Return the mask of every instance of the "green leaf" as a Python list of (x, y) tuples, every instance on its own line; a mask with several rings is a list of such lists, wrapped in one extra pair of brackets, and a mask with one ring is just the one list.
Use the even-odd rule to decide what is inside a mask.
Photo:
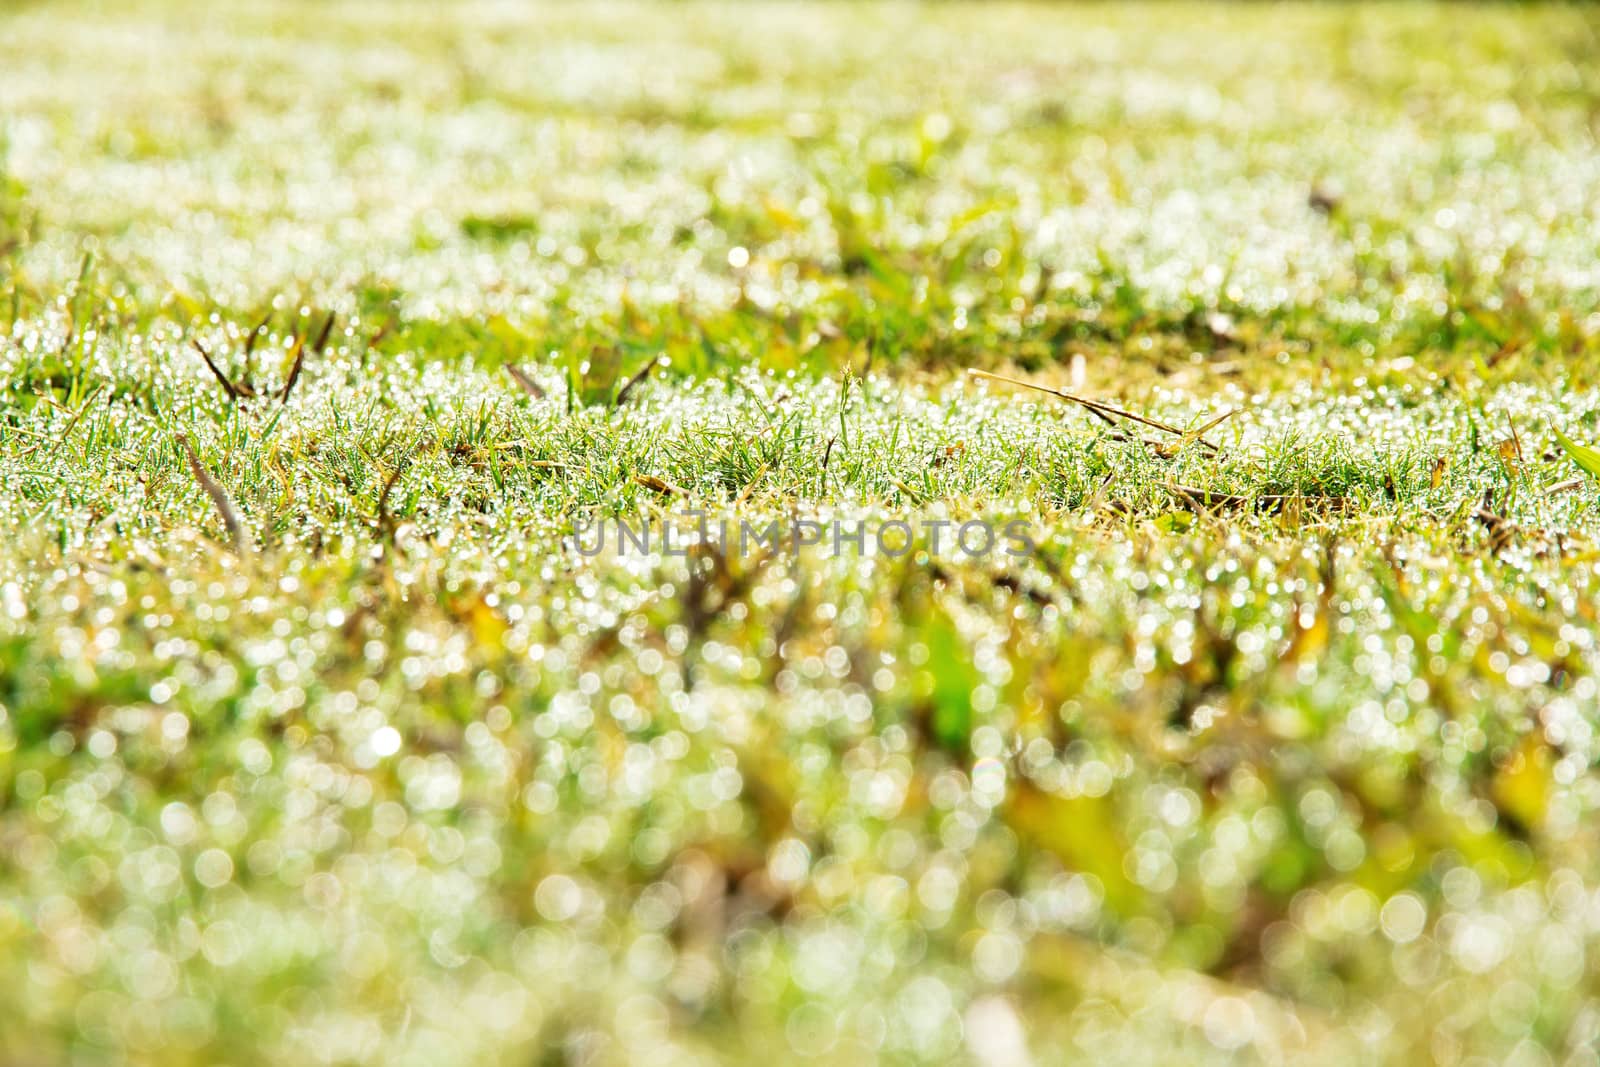
[(929, 620), (925, 632), (929, 654), (929, 669), (933, 677), (931, 728), (936, 739), (947, 751), (965, 753), (975, 724), (971, 700), (973, 689), (980, 680), (970, 662), (970, 651), (954, 624), (948, 618), (940, 616)]
[(1580, 468), (1593, 477), (1600, 479), (1600, 450), (1581, 445), (1568, 438), (1552, 425), (1552, 429), (1560, 445)]
[(1158, 516), (1154, 521), (1156, 527), (1166, 533), (1185, 533), (1193, 527), (1195, 519), (1193, 513), (1182, 511), (1168, 511)]

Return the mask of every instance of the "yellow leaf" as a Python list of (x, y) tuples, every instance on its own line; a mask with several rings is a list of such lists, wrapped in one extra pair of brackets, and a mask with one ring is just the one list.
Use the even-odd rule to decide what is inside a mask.
[(1057, 857), (1067, 868), (1097, 877), (1101, 884), (1108, 907), (1126, 917), (1139, 911), (1143, 892), (1124, 872), (1123, 861), (1128, 848), (1121, 835), (1112, 795), (1066, 797), (1047, 793), (1026, 782), (1018, 782), (1012, 787), (1004, 813), (1005, 821), (1022, 838)]
[(1498, 770), (1491, 785), (1491, 797), (1499, 808), (1527, 828), (1537, 828), (1542, 824), (1548, 809), (1551, 782), (1552, 760), (1549, 748), (1537, 733), (1529, 733), (1515, 751)]

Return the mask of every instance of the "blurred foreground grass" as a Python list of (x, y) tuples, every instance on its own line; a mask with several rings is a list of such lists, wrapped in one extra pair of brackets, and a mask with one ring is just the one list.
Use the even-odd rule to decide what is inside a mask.
[[(1592, 966), (1600, 917), (1598, 491), (1554, 437), (1600, 442), (1600, 37), (1584, 8), (538, 5), (28, 5), (0, 13), (0, 1056), (16, 1064), (951, 1062), (1593, 1063), (1600, 1024)], [(606, 517), (669, 521), (691, 509), (752, 521), (1023, 522), (1038, 552), (778, 553), (586, 554), (572, 535)], [(974, 366), (1043, 381), (1179, 428), (1180, 435), (964, 376)]]

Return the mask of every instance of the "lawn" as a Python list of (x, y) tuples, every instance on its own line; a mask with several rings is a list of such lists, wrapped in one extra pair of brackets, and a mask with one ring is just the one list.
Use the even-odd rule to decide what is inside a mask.
[(1600, 455), (1600, 251), (1600, 17), (1576, 6), (750, 4), (63, 3), (0, 6), (0, 1065), (606, 1064), (1594, 1064), (1600, 1061)]

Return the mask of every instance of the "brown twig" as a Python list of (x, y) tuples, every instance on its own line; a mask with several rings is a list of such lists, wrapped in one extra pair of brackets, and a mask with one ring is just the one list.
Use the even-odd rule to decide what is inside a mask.
[(313, 347), (313, 355), (320, 355), (324, 350), (336, 318), (336, 312), (330, 311), (328, 315)]
[(217, 365), (198, 339), (191, 338), (190, 344), (202, 357), (207, 367), (222, 386), (230, 399), (237, 401), (244, 396), (253, 396), (254, 392), (247, 386), (236, 385)]
[[(1175, 483), (1169, 483), (1165, 486), (1172, 494), (1183, 501), (1199, 508), (1216, 509), (1242, 508), (1252, 503), (1252, 499), (1240, 495), (1218, 492)], [(1269, 504), (1281, 502), (1283, 498), (1275, 496), (1261, 496), (1253, 500), (1258, 506), (1263, 503)]]
[(273, 313), (269, 306), (268, 311), (250, 332), (246, 340), (244, 349), (245, 371), (246, 377), (250, 377), (253, 373), (253, 352), (261, 336), (263, 336)]
[[(294, 344), (294, 358), (288, 378), (280, 394), (280, 401), (286, 404), (298, 380), (302, 369), (305, 353), (305, 338), (297, 334)], [(331, 312), (327, 326), (331, 326)]]
[(250, 357), (260, 337), (264, 335), (267, 326), (272, 316), (272, 311), (269, 309), (248, 335), (244, 351), (246, 358)]
[(1588, 480), (1584, 478), (1575, 478), (1551, 485), (1545, 490), (1546, 496), (1555, 496), (1581, 489), (1588, 484)]
[[(968, 370), (969, 375), (1003, 382), (1047, 393), (1081, 406), (1104, 419), (1111, 416), (1128, 420), (1180, 437), (1186, 436), (1188, 431), (1160, 421), (1104, 403), (1051, 387), (973, 368)], [(1202, 441), (1206, 446), (1214, 451), (1216, 447)]]
[(613, 406), (621, 406), (635, 387), (648, 376), (649, 372), (658, 364), (657, 358), (652, 358), (637, 372), (626, 381), (616, 394)]
[(637, 484), (658, 493), (666, 495), (688, 495), (685, 490), (659, 477), (652, 475), (636, 475), (633, 480)]
[(535, 399), (541, 399), (546, 395), (544, 389), (527, 374), (515, 365), (507, 364), (506, 370), (521, 389), (529, 396)]
[[(295, 357), (288, 379), (280, 394), (281, 402), (287, 403), (301, 373), (305, 352), (304, 339), (296, 340)], [(315, 341), (311, 347), (313, 355), (320, 355), (324, 349), (337, 315), (330, 311)]]
[(219, 514), (228, 533), (235, 552), (244, 557), (251, 552), (251, 542), (226, 492), (201, 463), (186, 436), (179, 435), (177, 439), (184, 451), (191, 471), (196, 481), (210, 498)]

